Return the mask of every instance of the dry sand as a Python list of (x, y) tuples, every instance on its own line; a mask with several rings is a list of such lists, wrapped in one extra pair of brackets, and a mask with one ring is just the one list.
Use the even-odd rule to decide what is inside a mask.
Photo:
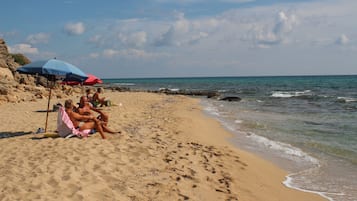
[[(104, 93), (117, 105), (103, 108), (110, 116), (109, 126), (113, 129), (123, 131), (120, 135), (105, 134), (109, 138), (103, 141), (98, 133), (86, 139), (43, 138), (43, 134), (30, 134), (0, 139), (0, 200), (96, 200), (100, 201), (109, 200), (204, 200), (279, 201), (314, 201), (325, 200), (317, 195), (302, 192), (287, 188), (282, 183), (287, 173), (268, 162), (249, 153), (237, 149), (228, 143), (227, 139), (231, 136), (218, 122), (205, 116), (201, 111), (198, 100), (182, 96), (170, 96), (157, 94), (126, 92)], [(34, 132), (40, 127), (44, 127), (46, 113), (42, 112), (47, 106), (47, 100), (0, 105), (0, 136)], [(57, 112), (50, 112), (48, 131), (55, 131)], [(59, 102), (63, 104), (64, 100), (52, 100), (51, 105)], [(78, 96), (73, 99), (79, 100)]]

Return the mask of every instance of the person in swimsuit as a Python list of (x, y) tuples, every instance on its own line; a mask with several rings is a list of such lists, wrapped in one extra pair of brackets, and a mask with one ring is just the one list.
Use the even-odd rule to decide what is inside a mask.
[(108, 128), (109, 116), (101, 110), (94, 107), (93, 107), (86, 96), (82, 96), (80, 99), (79, 106), (78, 108), (75, 108), (75, 111), (82, 115), (92, 115), (93, 117), (93, 111), (99, 114), (97, 117), (97, 119), (99, 119), (101, 121), (102, 125), (104, 131), (112, 134), (119, 133), (121, 132), (116, 132)]
[(75, 127), (79, 129), (81, 131), (88, 129), (96, 129), (100, 134), (102, 138), (102, 139), (106, 139), (103, 129), (101, 121), (95, 117), (91, 115), (82, 115), (78, 113), (73, 111), (74, 105), (73, 106), (73, 101), (70, 99), (69, 99), (65, 101), (65, 110), (70, 119)]
[(94, 94), (92, 98), (92, 101), (95, 106), (100, 105), (101, 108), (104, 105), (106, 105), (105, 97), (100, 98), (99, 95), (101, 92), (102, 94), (102, 88), (97, 88), (97, 90)]
[(91, 89), (89, 88), (87, 89), (86, 90), (86, 96), (89, 102), (91, 102), (93, 97), (92, 97), (91, 93)]

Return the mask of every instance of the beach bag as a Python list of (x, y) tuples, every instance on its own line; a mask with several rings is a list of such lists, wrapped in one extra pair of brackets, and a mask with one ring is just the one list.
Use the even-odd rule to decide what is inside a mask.
[(111, 106), (112, 105), (110, 100), (106, 100), (105, 102), (105, 106)]

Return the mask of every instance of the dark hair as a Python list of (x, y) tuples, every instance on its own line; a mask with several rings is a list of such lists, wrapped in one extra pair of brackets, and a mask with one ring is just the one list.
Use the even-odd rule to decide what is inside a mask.
[(88, 100), (87, 96), (81, 96), (80, 98), (79, 107), (82, 108), (83, 108), (85, 104)]
[(65, 105), (64, 103), (66, 109), (68, 109), (72, 108), (72, 103), (74, 102), (70, 99), (69, 99), (65, 101)]

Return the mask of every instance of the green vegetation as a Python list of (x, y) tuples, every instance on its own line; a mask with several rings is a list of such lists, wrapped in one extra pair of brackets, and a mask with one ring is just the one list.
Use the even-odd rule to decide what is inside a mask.
[(25, 65), (31, 62), (27, 57), (22, 54), (10, 54), (14, 59), (16, 63), (17, 63), (21, 65)]

